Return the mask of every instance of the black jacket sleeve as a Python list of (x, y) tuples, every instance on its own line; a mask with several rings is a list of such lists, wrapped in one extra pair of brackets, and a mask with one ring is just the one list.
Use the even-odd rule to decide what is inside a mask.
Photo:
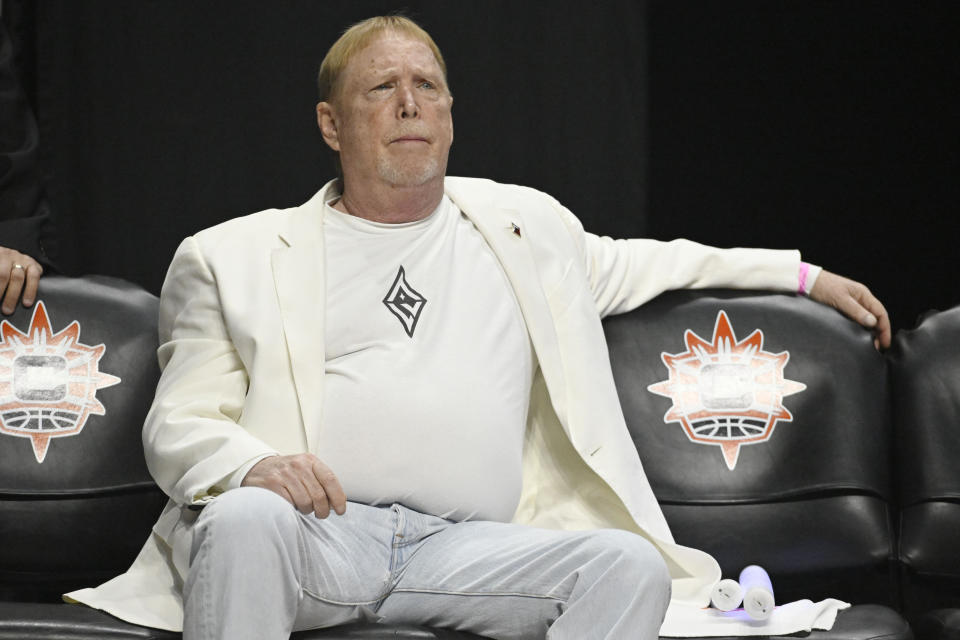
[(36, 120), (18, 78), (14, 64), (14, 46), (6, 27), (0, 20), (0, 245), (28, 254), (49, 269), (55, 269), (52, 260), (55, 249), (55, 240), (50, 208), (45, 196), (39, 162), (39, 134)]

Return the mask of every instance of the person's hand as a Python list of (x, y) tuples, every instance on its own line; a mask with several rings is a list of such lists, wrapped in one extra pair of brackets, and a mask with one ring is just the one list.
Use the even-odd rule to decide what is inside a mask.
[(271, 456), (263, 459), (252, 467), (241, 482), (241, 486), (255, 486), (267, 489), (276, 493), (288, 501), (300, 512), (306, 514), (312, 512), (319, 518), (326, 518), (332, 509), (337, 515), (343, 515), (346, 508), (346, 497), (335, 474), (313, 454), (304, 454)]
[(28, 308), (35, 301), (40, 278), (43, 272), (42, 266), (35, 260), (29, 256), (12, 249), (0, 247), (0, 296), (2, 296), (2, 313), (6, 315), (12, 314), (22, 293), (22, 304)]
[(891, 324), (886, 310), (882, 304), (869, 290), (865, 285), (830, 272), (823, 270), (817, 278), (809, 296), (818, 302), (834, 307), (856, 322), (874, 331), (874, 344), (877, 349), (887, 349), (891, 342)]

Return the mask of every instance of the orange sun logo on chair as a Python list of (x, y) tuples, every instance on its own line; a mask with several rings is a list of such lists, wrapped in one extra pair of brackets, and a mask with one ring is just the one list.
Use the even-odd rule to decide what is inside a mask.
[(720, 310), (716, 319), (712, 340), (707, 342), (688, 328), (683, 336), (688, 350), (677, 354), (662, 353), (661, 357), (669, 372), (669, 379), (647, 386), (650, 392), (673, 399), (673, 404), (664, 417), (664, 423), (679, 422), (691, 442), (720, 447), (729, 470), (735, 469), (741, 446), (760, 443), (769, 440), (778, 421), (792, 422), (793, 416), (782, 404), (783, 397), (805, 390), (807, 385), (784, 378), (784, 371), (790, 352), (772, 353), (763, 350), (763, 333), (759, 328), (739, 343), (726, 313)]
[(38, 463), (43, 463), (51, 438), (79, 435), (90, 414), (104, 415), (106, 409), (96, 398), (96, 390), (120, 383), (120, 378), (99, 371), (99, 362), (105, 351), (105, 345), (90, 346), (79, 343), (80, 325), (76, 320), (58, 333), (53, 332), (44, 304), (37, 302), (28, 330), (24, 334), (5, 319), (0, 325), (0, 433), (31, 439), (34, 453)]

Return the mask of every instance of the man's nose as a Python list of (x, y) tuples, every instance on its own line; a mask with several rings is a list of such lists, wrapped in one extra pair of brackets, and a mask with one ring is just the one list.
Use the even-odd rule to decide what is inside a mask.
[(400, 104), (398, 108), (398, 116), (402, 119), (415, 118), (419, 116), (419, 107), (416, 101), (412, 87), (404, 87), (399, 91)]

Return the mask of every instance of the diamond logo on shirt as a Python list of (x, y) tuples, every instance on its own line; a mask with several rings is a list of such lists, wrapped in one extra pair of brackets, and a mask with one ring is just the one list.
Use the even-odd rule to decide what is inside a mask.
[(383, 302), (387, 307), (401, 322), (408, 336), (412, 338), (418, 321), (427, 300), (410, 285), (406, 279), (404, 270), (401, 266), (391, 287)]

